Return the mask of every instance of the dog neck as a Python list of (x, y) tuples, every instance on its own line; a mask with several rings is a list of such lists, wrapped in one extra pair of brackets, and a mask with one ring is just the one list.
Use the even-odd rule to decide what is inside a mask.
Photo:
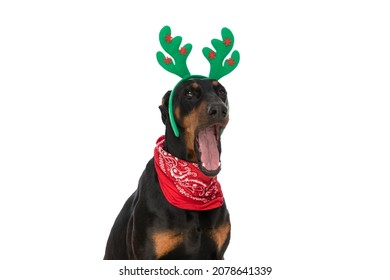
[(186, 148), (183, 144), (185, 140), (183, 139), (184, 135), (182, 132), (178, 138), (174, 134), (170, 124), (168, 120), (168, 122), (166, 125), (165, 139), (163, 149), (171, 154), (176, 157), (183, 160), (190, 161), (188, 157)]
[(171, 154), (163, 148), (165, 145), (165, 137), (161, 136), (157, 141), (154, 153), (154, 163), (161, 189), (168, 202), (177, 208), (189, 210), (197, 210), (197, 211), (214, 209), (222, 206), (224, 200), (221, 188), (216, 176), (212, 177), (209, 177), (203, 174), (196, 163), (189, 162), (178, 158)]

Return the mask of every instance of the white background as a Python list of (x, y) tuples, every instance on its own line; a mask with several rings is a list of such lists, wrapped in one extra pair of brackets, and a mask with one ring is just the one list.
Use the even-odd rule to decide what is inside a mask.
[(179, 78), (161, 69), (154, 55), (159, 50), (158, 33), (162, 26), (171, 25), (173, 36), (182, 35), (184, 43), (190, 42), (194, 46), (188, 62), (191, 73), (208, 75), (209, 65), (200, 50), (214, 38), (220, 38), (221, 27), (229, 27), (235, 35), (235, 48), (241, 52), (241, 62), (235, 71), (221, 80), (229, 94), (231, 120), (223, 135), (222, 170), (219, 177), (231, 215), (232, 227), (231, 243), (224, 257), (231, 263), (270, 265), (274, 270), (271, 279), (390, 279), (389, 189), (390, 185), (390, 8), (382, 1), (196, 1), (1, 1), (0, 8), (0, 249), (2, 279), (27, 279), (47, 276), (56, 279), (94, 275), (93, 279), (99, 278), (106, 241), (113, 222), (128, 196), (134, 191), (147, 161), (152, 157), (155, 141), (164, 131), (158, 108), (163, 94), (174, 86)]

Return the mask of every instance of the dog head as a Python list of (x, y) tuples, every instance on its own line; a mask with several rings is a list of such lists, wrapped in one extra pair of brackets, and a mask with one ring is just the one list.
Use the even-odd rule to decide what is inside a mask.
[(175, 137), (169, 117), (168, 103), (172, 91), (168, 91), (164, 96), (160, 108), (163, 122), (166, 126), (166, 135), (165, 148), (173, 155), (188, 161), (197, 163), (201, 171), (208, 176), (214, 176), (218, 174), (220, 170), (221, 138), (220, 136), (229, 121), (229, 113), (227, 93), (224, 87), (216, 79), (202, 78), (192, 78), (183, 81), (178, 84), (175, 89), (172, 101), (172, 108), (173, 116), (179, 131), (179, 137)]

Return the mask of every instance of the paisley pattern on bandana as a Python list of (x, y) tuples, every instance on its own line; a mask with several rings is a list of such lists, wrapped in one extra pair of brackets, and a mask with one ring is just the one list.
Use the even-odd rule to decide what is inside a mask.
[(188, 162), (178, 158), (165, 151), (163, 148), (165, 137), (161, 136), (157, 141), (154, 153), (154, 163), (161, 189), (168, 202), (179, 208), (189, 210), (209, 210), (220, 207), (223, 203), (223, 196), (220, 184), (217, 180), (217, 176), (209, 177), (203, 174), (196, 163)]

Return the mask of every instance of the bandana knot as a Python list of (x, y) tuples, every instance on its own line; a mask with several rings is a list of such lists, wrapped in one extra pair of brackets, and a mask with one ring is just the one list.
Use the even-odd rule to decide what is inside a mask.
[(165, 151), (163, 147), (165, 136), (161, 136), (157, 141), (154, 153), (154, 163), (156, 171), (158, 175), (158, 179), (162, 192), (169, 203), (178, 208), (189, 210), (210, 210), (222, 206), (223, 202), (223, 196), (220, 184), (217, 180), (217, 176), (209, 177), (203, 174), (196, 163), (188, 162), (178, 158)]

